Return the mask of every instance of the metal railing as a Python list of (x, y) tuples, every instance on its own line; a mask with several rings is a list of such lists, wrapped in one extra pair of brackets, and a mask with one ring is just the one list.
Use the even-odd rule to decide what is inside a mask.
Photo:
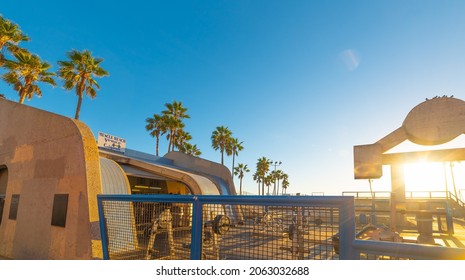
[(262, 259), (266, 260), (279, 259), (286, 260), (361, 259), (465, 259), (465, 249), (383, 241), (364, 240), (356, 239), (354, 197), (308, 196), (303, 197), (261, 196), (189, 196), (167, 195), (98, 195), (98, 202), (103, 253), (104, 259), (165, 259), (222, 260), (226, 259), (243, 260)]
[[(353, 197), (318, 197), (314, 196), (302, 197), (262, 196), (189, 196), (167, 195), (98, 195), (98, 201), (103, 251), (104, 259), (274, 259), (358, 259), (356, 253), (352, 248), (352, 242), (355, 237), (354, 206)], [(333, 236), (338, 235), (338, 255), (334, 250)]]
[[(458, 197), (450, 191), (407, 191), (404, 196), (408, 199), (431, 199), (429, 200), (437, 199), (441, 199), (452, 200), (458, 204), (461, 207), (465, 208), (465, 203)], [(391, 192), (387, 191), (379, 191), (375, 192), (363, 191), (349, 191), (341, 193), (344, 196), (353, 196), (357, 199), (390, 199)]]
[(361, 259), (392, 259), (397, 260), (401, 259), (420, 260), (465, 260), (465, 249), (447, 247), (430, 245), (425, 245), (402, 243), (380, 241), (362, 240), (354, 240), (353, 245), (354, 250), (357, 250)]
[(357, 199), (390, 199), (391, 193), (392, 192), (384, 191), (373, 192), (365, 191), (345, 191), (347, 192), (342, 192), (342, 195), (345, 196), (352, 196)]

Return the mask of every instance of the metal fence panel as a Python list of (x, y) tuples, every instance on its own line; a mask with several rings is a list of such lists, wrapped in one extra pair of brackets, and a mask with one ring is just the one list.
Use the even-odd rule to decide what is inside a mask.
[[(307, 259), (333, 259), (358, 257), (345, 250), (352, 250), (351, 244), (355, 231), (353, 207), (353, 199), (348, 197), (291, 197), (233, 196), (186, 196), (146, 195), (98, 195), (103, 250), (105, 259), (233, 259), (237, 260), (264, 259), (302, 260)], [(338, 243), (334, 244), (333, 237), (343, 229), (349, 233), (339, 234)], [(341, 248), (338, 255), (335, 250), (336, 245)]]

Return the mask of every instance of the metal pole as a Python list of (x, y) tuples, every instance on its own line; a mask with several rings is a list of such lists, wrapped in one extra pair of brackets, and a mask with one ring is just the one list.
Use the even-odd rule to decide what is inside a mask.
[(353, 260), (360, 259), (360, 255), (358, 251), (354, 249), (353, 244), (356, 238), (355, 233), (355, 213), (354, 200), (347, 200), (340, 206), (339, 211), (339, 260)]
[(458, 198), (456, 187), (454, 175), (453, 168), (453, 162), (451, 162), (450, 165), (451, 172), (452, 182), (454, 190), (454, 194), (456, 198), (457, 200)]
[(103, 205), (102, 199), (97, 195), (98, 208), (99, 218), (99, 223), (101, 239), (102, 244), (103, 258), (105, 260), (109, 260), (109, 255), (107, 238), (106, 226), (104, 214)]
[(203, 204), (199, 201), (198, 202), (198, 197), (194, 197), (193, 207), (191, 235), (191, 248), (190, 259), (195, 260), (200, 260), (202, 252), (202, 228), (203, 230), (202, 219), (203, 215), (202, 214), (203, 209), (202, 208)]

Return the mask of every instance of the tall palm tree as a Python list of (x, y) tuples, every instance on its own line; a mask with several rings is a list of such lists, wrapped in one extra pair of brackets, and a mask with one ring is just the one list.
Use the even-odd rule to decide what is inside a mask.
[(237, 167), (234, 168), (234, 173), (236, 176), (237, 174), (240, 181), (240, 190), (239, 194), (242, 195), (242, 181), (245, 174), (246, 173), (251, 171), (248, 168), (247, 164), (239, 163)]
[[(241, 142), (236, 138), (232, 138), (232, 136), (226, 148), (226, 151), (228, 156), (232, 155), (233, 159), (232, 160), (232, 169), (230, 170), (234, 171), (235, 165), (235, 156), (238, 156), (238, 152), (243, 150), (244, 147), (242, 145), (243, 141)], [(232, 172), (232, 176), (234, 179), (234, 172)]]
[(100, 78), (109, 75), (107, 71), (103, 69), (100, 65), (103, 59), (93, 57), (90, 51), (86, 50), (80, 52), (76, 50), (72, 50), (67, 53), (68, 61), (58, 61), (59, 68), (58, 75), (64, 82), (64, 88), (71, 91), (74, 87), (77, 97), (78, 95), (78, 102), (75, 115), (75, 119), (79, 119), (80, 111), (84, 92), (91, 98), (95, 98), (97, 94), (96, 89), (99, 91), (100, 87), (95, 78), (96, 77)]
[(221, 153), (221, 164), (224, 165), (224, 152), (230, 141), (232, 133), (227, 127), (222, 126), (218, 126), (212, 133), (211, 139), (214, 150), (218, 150), (219, 149)]
[(163, 116), (156, 114), (154, 114), (153, 118), (147, 118), (146, 120), (147, 124), (145, 127), (147, 131), (149, 131), (152, 136), (156, 138), (156, 156), (160, 155), (159, 154), (159, 140), (160, 136), (166, 133), (166, 129), (165, 124), (163, 118)]
[(275, 195), (276, 193), (276, 182), (277, 172), (278, 171), (274, 170), (270, 172), (270, 176), (272, 180), (273, 184), (273, 190), (272, 194)]
[(55, 73), (47, 71), (51, 68), (51, 65), (45, 62), (42, 62), (38, 56), (25, 51), (24, 51), (13, 54), (16, 60), (6, 60), (4, 66), (9, 71), (2, 75), (2, 79), (13, 87), (19, 94), (19, 102), (20, 104), (24, 103), (25, 98), (31, 99), (34, 95), (42, 96), (41, 90), (37, 84), (39, 82), (46, 83), (55, 86), (56, 84), (54, 79)]
[(275, 175), (274, 173), (275, 179), (275, 180), (277, 183), (276, 195), (280, 194), (279, 193), (279, 182), (282, 178), (283, 179), (284, 172), (281, 170), (276, 170)]
[(168, 148), (168, 152), (173, 151), (175, 146), (176, 136), (177, 131), (184, 128), (184, 124), (181, 119), (177, 119), (173, 116), (169, 115), (164, 115), (164, 124), (166, 127), (167, 131), (167, 135), (166, 137), (169, 142)]
[(265, 183), (265, 177), (266, 177), (269, 170), (270, 166), (272, 162), (271, 160), (266, 158), (267, 157), (262, 157), (258, 159), (257, 164), (257, 172), (260, 177), (261, 177), (262, 187), (262, 195), (266, 194), (265, 193), (264, 191)]
[(169, 142), (168, 148), (168, 152), (174, 151), (176, 140), (176, 136), (178, 133), (178, 131), (184, 127), (183, 119), (190, 118), (190, 117), (187, 113), (188, 109), (183, 106), (182, 102), (173, 101), (172, 103), (166, 103), (165, 105), (166, 109), (162, 112), (164, 116), (166, 116), (165, 122), (166, 122), (168, 128), (169, 134), (167, 135)]
[(8, 52), (13, 55), (21, 51), (25, 51), (18, 46), (19, 42), (29, 41), (29, 39), (20, 29), (18, 25), (14, 23), (0, 15), (0, 67), (5, 63), (5, 59), (4, 50), (8, 51)]

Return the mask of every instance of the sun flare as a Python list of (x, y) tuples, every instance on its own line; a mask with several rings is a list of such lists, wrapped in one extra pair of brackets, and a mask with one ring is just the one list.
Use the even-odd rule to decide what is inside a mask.
[(423, 161), (415, 163), (407, 164), (404, 165), (404, 174), (406, 189), (406, 191), (420, 192), (435, 191), (445, 191), (446, 187), (446, 180), (448, 180), (448, 176), (447, 167), (445, 167), (443, 163)]

